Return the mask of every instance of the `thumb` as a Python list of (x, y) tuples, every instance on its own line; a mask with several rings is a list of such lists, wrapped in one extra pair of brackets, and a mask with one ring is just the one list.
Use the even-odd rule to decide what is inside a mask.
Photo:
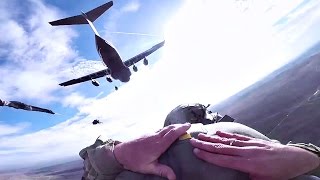
[(174, 172), (169, 166), (158, 163), (157, 162), (154, 166), (154, 168), (151, 172), (152, 174), (157, 175), (159, 176), (168, 178), (168, 180), (175, 180), (176, 178), (176, 176)]

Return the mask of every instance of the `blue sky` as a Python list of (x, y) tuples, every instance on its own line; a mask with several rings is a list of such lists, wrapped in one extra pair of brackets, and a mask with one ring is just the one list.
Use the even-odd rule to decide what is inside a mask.
[[(104, 78), (99, 79), (101, 87), (93, 87), (90, 82), (70, 87), (59, 87), (58, 83), (101, 69), (103, 65), (95, 49), (93, 33), (88, 25), (51, 27), (48, 22), (57, 19), (78, 14), (82, 11), (87, 11), (107, 1), (70, 0), (66, 1), (58, 0), (6, 0), (0, 2), (1, 18), (0, 34), (5, 35), (0, 37), (0, 77), (0, 98), (6, 100), (19, 100), (26, 103), (52, 109), (57, 115), (15, 110), (5, 107), (0, 108), (0, 160), (0, 170), (13, 166), (19, 167), (76, 156), (81, 148), (90, 144), (99, 135), (120, 140), (126, 140), (160, 128), (167, 113), (178, 104), (198, 102), (215, 104), (255, 82), (301, 53), (307, 48), (319, 41), (320, 36), (317, 32), (319, 27), (320, 5), (317, 0), (266, 1), (262, 2), (253, 0), (245, 1), (230, 0), (221, 2), (206, 0), (199, 1), (187, 0), (165, 1), (116, 0), (113, 7), (99, 18), (94, 24), (101, 35), (118, 49), (123, 60), (131, 57), (165, 39), (166, 45), (148, 58), (152, 66), (138, 66), (139, 72), (133, 74), (131, 81), (126, 84), (121, 84), (119, 91), (115, 92), (113, 85), (106, 82)], [(104, 122), (101, 126), (92, 126), (91, 121), (97, 118)], [(140, 33), (145, 35), (116, 34), (112, 32)], [(230, 69), (226, 74), (225, 69)]]
[[(142, 4), (137, 1), (130, 1), (118, 0), (113, 7), (96, 21), (95, 25), (102, 35), (116, 46), (124, 60), (133, 56), (159, 42), (163, 40), (163, 33), (164, 25), (167, 20), (182, 3), (180, 0), (174, 3), (170, 3), (165, 1), (154, 7), (155, 1), (148, 1)], [(61, 116), (52, 116), (44, 114), (32, 113), (28, 113), (5, 108), (1, 114), (1, 119), (10, 119), (9, 123), (15, 124), (29, 118), (32, 124), (27, 130), (33, 131), (48, 127), (63, 121), (67, 118), (73, 116), (76, 112), (71, 109), (65, 110), (59, 102), (45, 101), (41, 105), (54, 109)], [(42, 23), (53, 31), (58, 30), (59, 31), (72, 28), (72, 36), (65, 39), (70, 39), (70, 46), (76, 55), (75, 59), (80, 59), (80, 63), (83, 65), (85, 60), (94, 60), (99, 65), (98, 68), (101, 68), (102, 63), (96, 51), (93, 33), (89, 26), (67, 27), (50, 27), (47, 21), (56, 20), (52, 17)], [(102, 1), (95, 1), (92, 3), (87, 3), (85, 0), (79, 1), (56, 1), (45, 1), (42, 3), (49, 8), (53, 6), (55, 10), (59, 13), (58, 18), (79, 14), (81, 10), (86, 12), (106, 2)], [(93, 96), (101, 92), (110, 92), (115, 87), (108, 85), (103, 81), (103, 88), (92, 88), (90, 82), (77, 87), (82, 93), (88, 96)], [(77, 63), (71, 67), (73, 77), (81, 76), (94, 71), (95, 69), (84, 70), (74, 67)], [(24, 8), (27, 14), (31, 13), (27, 11), (36, 11), (38, 7), (31, 2), (24, 2), (19, 8)], [(30, 17), (19, 14), (14, 17), (27, 32), (29, 27), (23, 22), (28, 20)], [(27, 96), (17, 98), (18, 100), (25, 101), (31, 104), (37, 104), (37, 97), (31, 99)], [(108, 33), (109, 32), (133, 32), (145, 34), (147, 36), (137, 35), (132, 35)], [(68, 95), (60, 88), (52, 93), (55, 95), (61, 94)], [(12, 6), (19, 1), (7, 3), (7, 5)], [(6, 58), (4, 54), (4, 62), (9, 63), (10, 59)], [(70, 58), (68, 62), (76, 61)], [(45, 121), (41, 121), (42, 118), (49, 119)], [(144, 13), (135, 13), (139, 10)], [(13, 111), (15, 115), (13, 119), (12, 116)], [(63, 78), (64, 81), (69, 78)], [(156, 15), (153, 11), (157, 11)]]

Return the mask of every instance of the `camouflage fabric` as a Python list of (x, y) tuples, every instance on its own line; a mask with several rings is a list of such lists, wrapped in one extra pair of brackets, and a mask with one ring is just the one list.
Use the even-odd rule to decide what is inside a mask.
[[(211, 180), (213, 177), (218, 180), (250, 180), (248, 174), (234, 170), (213, 165), (205, 162), (195, 157), (193, 153), (193, 148), (189, 142), (189, 139), (181, 139), (172, 144), (170, 148), (159, 158), (159, 162), (160, 162), (169, 166), (176, 172), (177, 180), (192, 180), (196, 179), (207, 180)], [(98, 138), (94, 144), (80, 151), (79, 155), (84, 159), (84, 174), (83, 179), (88, 180), (96, 179), (115, 180), (164, 180), (164, 178), (153, 175), (142, 174), (129, 171), (122, 168), (115, 158), (113, 152), (113, 146), (121, 142), (110, 140), (105, 142), (99, 139)], [(187, 131), (192, 137), (197, 138), (198, 133), (203, 133), (214, 136), (217, 130), (244, 135), (256, 138), (278, 142), (277, 140), (272, 140), (255, 130), (251, 128), (241, 124), (233, 122), (219, 122), (222, 116), (216, 117), (216, 119), (208, 112), (206, 106), (199, 104), (190, 104), (186, 105), (181, 105), (172, 110), (167, 116), (164, 125), (165, 126), (172, 124), (183, 123), (188, 122), (192, 123), (191, 128)], [(298, 180), (305, 180), (318, 179), (316, 176), (304, 175), (294, 178)], [(204, 120), (210, 120), (211, 124), (203, 125)], [(309, 173), (313, 175), (317, 175), (319, 168), (316, 170)], [(213, 118), (211, 120), (209, 116)]]
[[(177, 180), (192, 180), (196, 179), (207, 180), (211, 180), (213, 176), (218, 180), (250, 180), (248, 174), (234, 170), (213, 165), (205, 162), (195, 157), (192, 151), (194, 149), (189, 142), (189, 139), (181, 139), (172, 144), (170, 148), (159, 158), (159, 162), (160, 162), (169, 166), (173, 169), (177, 176)], [(164, 180), (165, 178), (153, 175), (142, 174), (129, 171), (122, 168), (115, 158), (113, 152), (113, 146), (121, 142), (110, 140), (104, 142), (103, 140), (97, 139), (94, 144), (81, 150), (79, 154), (84, 160), (84, 171), (83, 180), (91, 180), (95, 179), (100, 180)], [(217, 130), (219, 130), (231, 133), (235, 133), (266, 140), (271, 140), (257, 131), (244, 125), (232, 122), (219, 122), (207, 125), (197, 124), (192, 124), (192, 125), (188, 132), (191, 136), (196, 138), (198, 133), (202, 132), (213, 136)], [(294, 178), (297, 180), (305, 180), (318, 179), (319, 168), (309, 173), (311, 175), (305, 175)]]
[(11, 107), (17, 109), (21, 109), (29, 111), (35, 111), (47, 113), (52, 114), (56, 114), (51, 110), (42, 108), (30, 105), (17, 101), (2, 101), (0, 98), (0, 106), (6, 106)]
[[(121, 143), (118, 141), (114, 141), (110, 139), (106, 141), (103, 141), (98, 137), (95, 142), (95, 143), (83, 149), (79, 152), (79, 156), (84, 160), (83, 165), (84, 163), (84, 169), (83, 167), (84, 172), (82, 178), (82, 180), (113, 180), (122, 170), (123, 172), (123, 167), (118, 163), (113, 154), (113, 149), (116, 144)], [(101, 162), (103, 163), (101, 166)]]
[(221, 115), (217, 114), (218, 113), (213, 114), (208, 111), (206, 106), (203, 105), (198, 103), (194, 103), (196, 104), (183, 104), (178, 106), (171, 111), (167, 116), (164, 123), (164, 126), (167, 126), (171, 124), (180, 124), (188, 122), (192, 124), (196, 123), (209, 124), (216, 122), (217, 120), (221, 118)]

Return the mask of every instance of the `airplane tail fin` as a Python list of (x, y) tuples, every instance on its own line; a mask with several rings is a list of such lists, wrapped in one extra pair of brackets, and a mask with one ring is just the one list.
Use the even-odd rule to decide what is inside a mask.
[[(89, 24), (86, 18), (92, 22), (93, 22), (106, 11), (113, 5), (113, 1), (110, 1), (96, 8), (85, 13), (82, 14), (84, 15), (79, 15), (66, 18), (50, 22), (48, 23), (51, 24), (53, 26), (64, 25), (68, 25), (85, 24)], [(84, 16), (85, 14), (85, 18)]]

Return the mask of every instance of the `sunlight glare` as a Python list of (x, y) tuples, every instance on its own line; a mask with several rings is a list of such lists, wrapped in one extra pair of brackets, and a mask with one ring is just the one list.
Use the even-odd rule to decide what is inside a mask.
[[(237, 7), (233, 1), (198, 1), (188, 0), (185, 5), (168, 24), (165, 32), (166, 46), (163, 57), (168, 66), (176, 66), (180, 65), (179, 72), (189, 79), (196, 84), (202, 84), (202, 87), (213, 87), (217, 85), (225, 87), (215, 89), (215, 94), (211, 100), (218, 102), (237, 92), (255, 82), (278, 67), (284, 62), (279, 59), (284, 59), (286, 56), (282, 43), (273, 37), (273, 30), (269, 23), (259, 21), (259, 17), (249, 18), (250, 16)], [(212, 92), (207, 92), (212, 97)], [(204, 82), (209, 85), (203, 86)], [(200, 80), (202, 83), (195, 83)], [(191, 73), (196, 71), (196, 74)]]

